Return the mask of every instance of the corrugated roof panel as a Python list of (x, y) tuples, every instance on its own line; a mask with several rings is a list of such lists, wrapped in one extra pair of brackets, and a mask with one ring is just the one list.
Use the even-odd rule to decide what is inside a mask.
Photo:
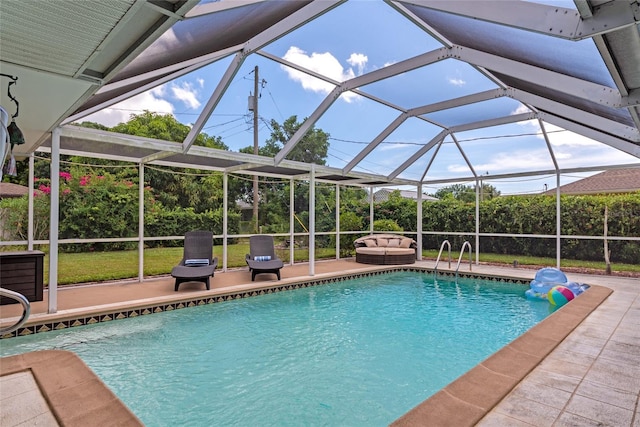
[[(20, 0), (20, 8), (11, 6), (18, 2), (0, 1), (0, 25), (3, 29), (3, 36), (0, 40), (0, 49), (3, 61), (9, 62), (31, 68), (71, 76), (81, 69), (87, 58), (92, 55), (112, 29), (116, 26), (132, 5), (135, 0), (114, 0), (94, 2), (62, 0), (54, 1)], [(21, 30), (29, 27), (29, 31)], [(59, 13), (62, 8), (65, 13)]]
[(615, 87), (606, 67), (592, 41), (588, 40), (580, 41), (571, 41), (519, 29), (446, 13), (406, 3), (405, 6), (453, 43), (475, 49), (586, 80), (611, 87)]

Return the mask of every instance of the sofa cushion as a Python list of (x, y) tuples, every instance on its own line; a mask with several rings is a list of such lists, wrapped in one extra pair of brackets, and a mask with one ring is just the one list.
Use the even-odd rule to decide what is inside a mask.
[(377, 247), (377, 243), (375, 239), (365, 239), (363, 240), (367, 248), (368, 247)]
[(377, 246), (380, 247), (387, 247), (389, 242), (388, 239), (384, 238), (377, 238)]
[(356, 248), (356, 253), (371, 255), (379, 255), (383, 256), (385, 253), (385, 248), (371, 247), (358, 247), (360, 248)]
[(387, 247), (385, 250), (387, 255), (408, 255), (415, 254), (415, 253), (414, 249), (409, 248), (405, 248)]
[(388, 240), (388, 247), (399, 247), (400, 245), (400, 239), (394, 238)]
[(410, 248), (410, 247), (413, 242), (413, 240), (409, 238), (404, 237), (401, 241), (399, 247), (402, 248)]

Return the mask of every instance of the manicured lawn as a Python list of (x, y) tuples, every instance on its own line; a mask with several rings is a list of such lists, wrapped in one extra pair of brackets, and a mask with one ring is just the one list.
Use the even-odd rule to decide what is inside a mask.
[[(58, 284), (62, 285), (123, 279), (138, 277), (138, 250), (131, 251), (98, 252), (76, 253), (59, 253)], [(177, 265), (181, 261), (183, 250), (183, 247), (161, 248), (144, 249), (144, 276), (152, 276), (169, 274), (173, 266)], [(249, 250), (249, 243), (228, 245), (228, 267), (233, 268), (246, 266), (245, 255)], [(318, 248), (316, 252), (316, 258), (335, 258), (335, 250)], [(308, 260), (308, 250), (302, 249), (295, 249), (295, 262)], [(48, 284), (48, 270), (49, 262), (47, 254), (44, 261), (44, 281)], [(214, 255), (219, 258), (219, 264), (222, 264), (222, 246), (214, 246)], [(289, 251), (277, 249), (277, 253), (286, 263), (289, 259)]]

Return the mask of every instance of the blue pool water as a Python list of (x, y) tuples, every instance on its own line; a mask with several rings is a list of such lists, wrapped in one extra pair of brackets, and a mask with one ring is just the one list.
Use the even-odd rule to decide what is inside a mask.
[(365, 426), (386, 425), (400, 416), (524, 332), (549, 314), (548, 302), (527, 300), (522, 285), (460, 279), (458, 284), (439, 279), (434, 285), (433, 275), (410, 272), (398, 272), (279, 293), (0, 341), (0, 355), (4, 356), (42, 349), (66, 349), (78, 354), (147, 426), (191, 425), (278, 426), (290, 425)]

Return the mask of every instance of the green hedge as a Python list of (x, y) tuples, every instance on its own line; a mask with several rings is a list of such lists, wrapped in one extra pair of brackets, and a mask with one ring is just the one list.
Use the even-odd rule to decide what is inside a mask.
[[(604, 209), (608, 205), (608, 236), (627, 237), (640, 235), (640, 193), (598, 196), (561, 196), (561, 235), (581, 235), (599, 237), (604, 236)], [(556, 196), (506, 196), (484, 201), (480, 204), (480, 233), (535, 234), (556, 235)], [(451, 200), (423, 204), (423, 230), (428, 231), (457, 232), (470, 232), (465, 236), (442, 235), (436, 236), (424, 236), (423, 245), (424, 249), (437, 249), (444, 239), (448, 238), (454, 247), (461, 247), (463, 240), (472, 240), (475, 229), (475, 204)], [(484, 252), (538, 256), (554, 256), (556, 249), (556, 239), (495, 237), (482, 237), (479, 249)], [(569, 259), (604, 260), (604, 246), (602, 240), (561, 239), (561, 257)], [(640, 242), (608, 240), (612, 262), (640, 263)]]

